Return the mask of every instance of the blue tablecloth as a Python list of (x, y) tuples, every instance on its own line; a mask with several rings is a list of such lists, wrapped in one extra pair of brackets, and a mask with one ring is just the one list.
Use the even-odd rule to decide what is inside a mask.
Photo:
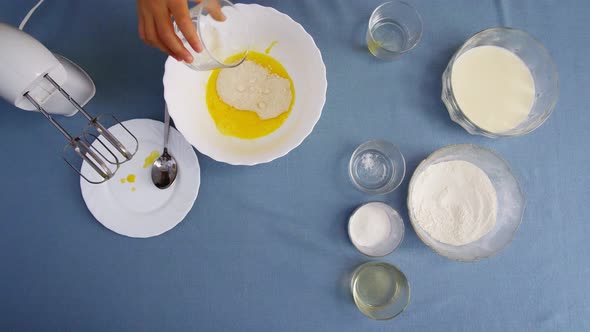
[[(64, 140), (39, 113), (23, 112), (0, 101), (0, 150), (4, 155), (0, 212), (0, 331), (404, 331), (479, 331), (590, 331), (590, 237), (589, 125), (590, 47), (590, 1), (486, 0), (413, 1), (424, 19), (424, 33), (420, 46), (396, 62), (379, 62), (368, 53), (363, 41), (370, 12), (383, 0), (331, 1), (304, 0), (280, 1), (260, 0), (260, 4), (275, 7), (302, 24), (321, 49), (328, 71), (328, 99), (318, 126), (299, 148), (277, 161), (254, 167), (233, 167), (199, 154), (202, 170), (202, 185), (196, 204), (181, 225), (159, 237), (142, 240), (126, 238), (103, 228), (88, 212), (80, 194), (79, 180), (58, 157)], [(458, 263), (436, 255), (417, 238), (409, 223), (405, 203), (409, 176), (422, 159), (439, 147), (456, 143), (473, 143), (494, 149), (509, 161), (529, 195), (525, 218), (512, 243), (497, 256), (474, 263)], [(561, 97), (555, 112), (541, 128), (525, 137), (494, 140), (471, 136), (450, 120), (440, 99), (440, 76), (454, 50), (474, 32), (496, 25), (508, 25), (528, 31), (546, 45), (561, 72)], [(97, 85), (97, 94), (87, 107), (92, 113), (113, 112), (125, 119), (144, 117), (163, 119), (162, 75), (165, 55), (144, 45), (137, 37), (135, 1), (113, 0), (87, 1), (45, 1), (25, 29), (53, 50), (70, 58), (86, 69)], [(360, 204), (377, 198), (400, 210), (406, 222), (406, 238), (400, 249), (383, 259), (400, 267), (412, 283), (411, 305), (394, 321), (379, 322), (366, 319), (354, 305), (347, 287), (347, 275), (360, 263), (368, 260), (350, 245), (345, 228), (349, 213)], [(359, 142), (380, 137), (399, 144), (406, 156), (409, 172), (402, 186), (392, 194), (375, 198), (356, 191), (347, 179), (347, 159)], [(36, 0), (0, 1), (0, 21), (17, 25)], [(80, 117), (62, 120), (71, 131), (79, 131), (83, 121)]]

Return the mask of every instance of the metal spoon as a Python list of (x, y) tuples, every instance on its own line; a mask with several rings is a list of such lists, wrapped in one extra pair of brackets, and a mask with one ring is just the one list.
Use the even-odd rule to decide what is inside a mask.
[(165, 119), (164, 142), (163, 154), (157, 159), (154, 162), (151, 169), (151, 175), (154, 185), (160, 189), (166, 189), (175, 181), (178, 171), (176, 160), (169, 154), (167, 150), (170, 125), (170, 116), (168, 112), (167, 105), (165, 111)]

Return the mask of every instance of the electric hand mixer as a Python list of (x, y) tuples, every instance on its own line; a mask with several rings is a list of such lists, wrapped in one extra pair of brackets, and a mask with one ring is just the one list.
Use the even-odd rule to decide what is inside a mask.
[[(30, 35), (14, 27), (0, 22), (0, 96), (20, 109), (40, 112), (69, 140), (66, 149), (71, 149), (89, 165), (99, 177), (85, 175), (64, 156), (64, 160), (87, 181), (91, 183), (102, 183), (113, 177), (120, 165), (133, 157), (138, 148), (138, 139), (113, 116), (109, 116), (125, 130), (119, 131), (131, 136), (125, 140), (135, 146), (130, 149), (122, 144), (122, 137), (116, 137), (98, 121), (106, 116), (93, 117), (82, 108), (94, 95), (95, 91), (94, 84), (86, 72), (69, 60), (52, 52)], [(74, 116), (78, 111), (89, 121), (88, 129), (93, 129), (92, 133), (86, 130), (83, 138), (70, 135), (51, 115)], [(90, 143), (89, 138), (95, 139), (94, 143)]]

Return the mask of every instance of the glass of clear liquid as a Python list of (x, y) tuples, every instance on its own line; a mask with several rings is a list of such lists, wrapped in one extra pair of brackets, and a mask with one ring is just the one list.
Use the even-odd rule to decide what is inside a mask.
[(384, 262), (368, 262), (357, 267), (353, 274), (351, 282), (351, 289), (356, 306), (364, 315), (372, 319), (379, 320), (386, 320), (391, 319), (401, 314), (408, 304), (410, 296), (410, 286), (406, 277), (399, 269), (394, 266)]
[(422, 20), (416, 9), (407, 3), (400, 1), (391, 1), (382, 4), (375, 9), (370, 17), (366, 39), (369, 51), (375, 56), (383, 60), (392, 60), (409, 51), (415, 47), (421, 39), (422, 31)]

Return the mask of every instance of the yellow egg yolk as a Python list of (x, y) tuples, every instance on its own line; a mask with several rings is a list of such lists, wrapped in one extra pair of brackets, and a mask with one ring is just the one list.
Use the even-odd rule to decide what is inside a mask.
[(160, 153), (160, 152), (156, 150), (154, 150), (145, 158), (143, 168), (146, 168), (151, 166), (158, 157), (159, 159)]
[(136, 179), (136, 175), (132, 174), (129, 174), (126, 179), (128, 181), (126, 182), (133, 183), (134, 183)]
[[(289, 116), (293, 107), (295, 99), (295, 88), (292, 80), (285, 68), (275, 59), (265, 54), (251, 51), (247, 55), (246, 59), (254, 62), (266, 68), (272, 73), (286, 79), (290, 82), (290, 86), (292, 98), (287, 111), (272, 119), (263, 120), (254, 112), (237, 109), (225, 103), (219, 96), (217, 90), (217, 79), (222, 69), (217, 69), (212, 72), (207, 84), (206, 99), (209, 112), (220, 132), (225, 135), (245, 139), (256, 139), (267, 135), (278, 129), (286, 120)], [(226, 62), (231, 62), (242, 57), (242, 53), (227, 58)]]
[(265, 51), (266, 54), (269, 54), (272, 49), (278, 42), (279, 41), (273, 41)]

